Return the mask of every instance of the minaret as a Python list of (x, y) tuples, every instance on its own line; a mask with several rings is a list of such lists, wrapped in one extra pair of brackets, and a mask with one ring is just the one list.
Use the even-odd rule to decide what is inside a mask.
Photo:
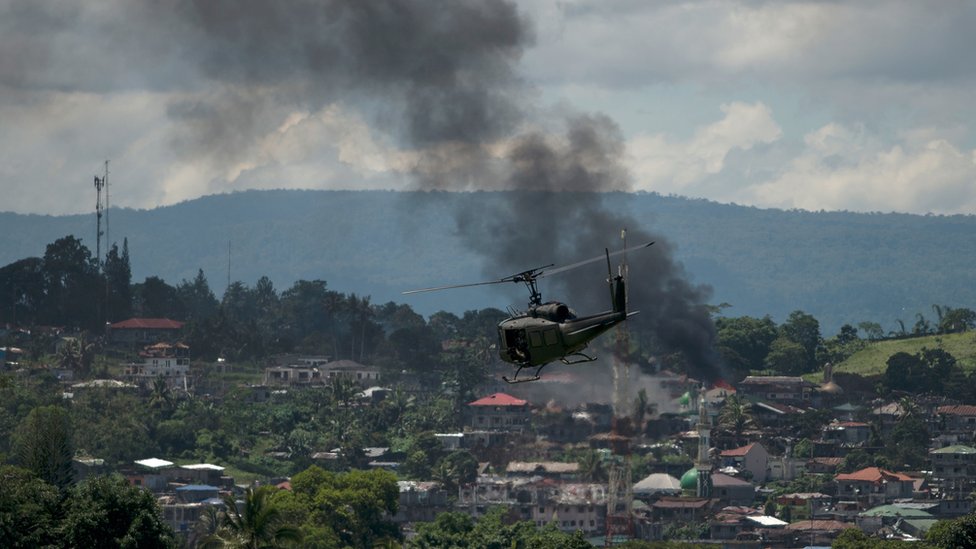
[(695, 465), (697, 472), (697, 497), (704, 498), (710, 497), (712, 492), (711, 465), (709, 458), (710, 438), (710, 428), (708, 421), (705, 405), (705, 394), (704, 385), (702, 385), (699, 394), (699, 417), (698, 426), (699, 442), (697, 459)]

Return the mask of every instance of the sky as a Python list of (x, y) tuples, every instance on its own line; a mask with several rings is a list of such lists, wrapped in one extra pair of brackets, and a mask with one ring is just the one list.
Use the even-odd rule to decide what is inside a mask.
[[(95, 207), (94, 175), (101, 175), (108, 159), (112, 206), (149, 209), (212, 194), (252, 189), (511, 189), (527, 136), (575, 151), (577, 121), (585, 120), (619, 146), (610, 165), (587, 166), (608, 171), (611, 189), (654, 192), (765, 208), (954, 214), (976, 214), (976, 2), (895, 0), (850, 2), (491, 0), (445, 2), (430, 0), (296, 0), (289, 2), (198, 0), (66, 2), (46, 0), (0, 0), (0, 187), (5, 190), (1, 211), (58, 215), (91, 212)], [(579, 190), (567, 176), (566, 190)]]

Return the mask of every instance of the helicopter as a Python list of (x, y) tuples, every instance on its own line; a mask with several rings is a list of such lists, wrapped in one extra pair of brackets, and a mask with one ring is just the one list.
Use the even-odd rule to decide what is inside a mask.
[[(567, 365), (591, 362), (597, 359), (583, 352), (592, 340), (637, 312), (628, 312), (624, 272), (623, 267), (613, 276), (610, 257), (645, 248), (654, 245), (654, 241), (612, 252), (606, 249), (605, 254), (575, 263), (555, 268), (554, 263), (526, 270), (500, 279), (482, 282), (425, 288), (403, 292), (403, 295), (476, 286), (507, 283), (524, 283), (530, 294), (527, 310), (523, 311), (510, 310), (511, 316), (497, 324), (499, 357), (516, 368), (513, 378), (501, 377), (508, 383), (519, 383), (539, 380), (542, 369), (551, 362), (558, 360)], [(611, 302), (611, 310), (587, 316), (578, 316), (567, 304), (553, 301), (543, 303), (537, 284), (537, 280), (605, 259), (607, 263)], [(519, 374), (526, 368), (536, 368), (531, 377), (519, 379)]]

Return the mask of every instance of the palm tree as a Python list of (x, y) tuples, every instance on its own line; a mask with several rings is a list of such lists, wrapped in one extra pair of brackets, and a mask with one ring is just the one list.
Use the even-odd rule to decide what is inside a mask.
[(599, 482), (607, 480), (608, 476), (602, 457), (597, 451), (591, 450), (583, 453), (578, 459), (580, 478), (589, 482)]
[(227, 507), (220, 520), (220, 527), (216, 534), (204, 540), (203, 545), (207, 547), (219, 547), (241, 549), (255, 549), (281, 546), (287, 544), (300, 542), (302, 537), (299, 528), (283, 523), (280, 509), (276, 506), (271, 498), (276, 488), (269, 486), (261, 486), (256, 488), (249, 488), (245, 491), (243, 505), (239, 508), (233, 496), (224, 496), (224, 502)]
[(727, 397), (718, 418), (719, 428), (733, 435), (737, 443), (741, 441), (743, 434), (748, 428), (755, 427), (755, 421), (749, 409), (749, 403), (742, 400), (737, 394), (733, 393)]

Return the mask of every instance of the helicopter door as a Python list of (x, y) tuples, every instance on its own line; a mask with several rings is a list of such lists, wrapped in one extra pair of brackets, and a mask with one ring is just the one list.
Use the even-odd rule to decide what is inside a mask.
[(516, 362), (527, 362), (529, 359), (528, 342), (525, 329), (504, 329), (505, 343), (509, 357)]

